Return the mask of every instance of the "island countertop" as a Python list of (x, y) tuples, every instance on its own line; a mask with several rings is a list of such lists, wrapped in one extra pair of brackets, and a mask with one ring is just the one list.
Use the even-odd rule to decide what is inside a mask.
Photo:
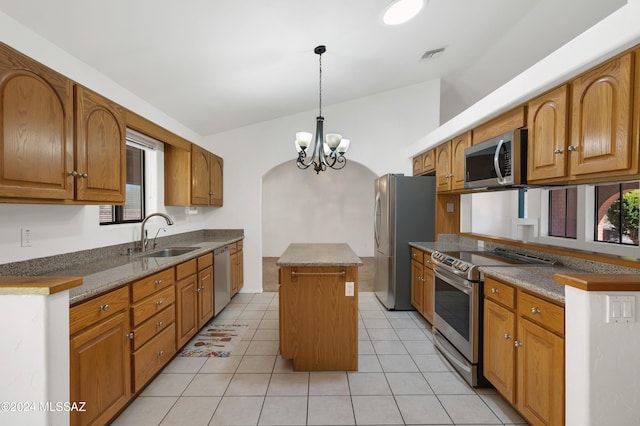
[(344, 243), (292, 243), (287, 248), (277, 262), (277, 266), (315, 266), (319, 267), (340, 266), (359, 266), (364, 265), (362, 261), (348, 245)]

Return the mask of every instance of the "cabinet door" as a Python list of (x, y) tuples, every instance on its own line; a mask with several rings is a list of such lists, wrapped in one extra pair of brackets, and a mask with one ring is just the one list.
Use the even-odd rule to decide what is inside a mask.
[(572, 103), (572, 126), (570, 151), (570, 175), (580, 177), (597, 173), (615, 172), (616, 175), (633, 173), (637, 172), (638, 141), (631, 138), (631, 127), (632, 119), (631, 104), (632, 54), (627, 54), (602, 65), (573, 80)]
[(126, 166), (125, 113), (121, 107), (101, 96), (81, 86), (75, 85), (76, 116), (76, 173), (76, 200), (102, 202), (113, 204), (121, 204), (125, 202)]
[(123, 311), (89, 329), (74, 336), (70, 339), (70, 401), (86, 401), (86, 412), (71, 412), (71, 425), (105, 424), (112, 417), (128, 402), (131, 394), (131, 380), (129, 340), (127, 336), (129, 332), (129, 318), (128, 311)]
[(182, 348), (196, 333), (198, 329), (198, 305), (197, 276), (194, 274), (178, 282), (176, 288), (176, 303), (177, 307), (176, 316), (176, 336), (177, 348)]
[(424, 265), (423, 268), (424, 285), (423, 292), (423, 315), (429, 323), (433, 324), (434, 304), (434, 289), (435, 291), (434, 282), (434, 278), (433, 271), (429, 265)]
[(518, 386), (518, 398), (517, 405), (519, 410), (531, 424), (554, 425), (563, 424), (564, 412), (564, 340), (556, 335), (523, 318), (518, 319), (518, 339), (522, 344), (517, 350)]
[(205, 206), (209, 205), (210, 195), (210, 153), (197, 145), (193, 144), (191, 148), (191, 203), (194, 205), (201, 205)]
[(198, 272), (198, 329), (205, 325), (207, 321), (213, 317), (214, 313), (214, 295), (213, 268), (210, 266)]
[(436, 188), (437, 192), (446, 192), (452, 190), (450, 174), (451, 164), (451, 141), (449, 141), (436, 147)]
[(413, 176), (417, 176), (422, 174), (423, 168), (422, 155), (419, 155), (413, 158)]
[(230, 255), (230, 286), (231, 298), (238, 292), (239, 288), (239, 281), (238, 258), (238, 254), (237, 252)]
[(568, 88), (566, 84), (548, 93), (529, 102), (528, 107), (528, 174), (527, 178), (529, 182), (565, 177), (567, 173), (567, 153), (566, 148), (568, 124)]
[(35, 198), (64, 200), (74, 198), (74, 178), (67, 174), (74, 170), (73, 157), (73, 82), (12, 49), (0, 43), (0, 141), (0, 197)]
[(455, 138), (451, 142), (451, 157), (450, 184), (452, 190), (464, 189), (464, 181), (465, 161), (464, 150), (471, 145), (471, 132), (468, 132)]
[(484, 361), (484, 375), (511, 405), (516, 403), (515, 394), (516, 389), (515, 382), (515, 356), (514, 339), (516, 327), (515, 313), (485, 298), (484, 311), (484, 347), (483, 351)]
[(238, 291), (243, 288), (244, 280), (243, 255), (243, 251), (241, 248), (238, 252)]
[(422, 173), (425, 174), (434, 172), (436, 169), (435, 153), (435, 149), (432, 149), (422, 154)]
[(223, 206), (223, 159), (215, 154), (210, 154), (211, 173), (210, 174), (210, 206)]
[(423, 269), (423, 265), (415, 260), (411, 260), (411, 304), (415, 307), (418, 312), (423, 312), (424, 286)]

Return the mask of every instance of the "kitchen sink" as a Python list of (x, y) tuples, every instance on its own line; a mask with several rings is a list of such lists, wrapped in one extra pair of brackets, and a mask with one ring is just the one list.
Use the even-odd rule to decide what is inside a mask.
[(142, 257), (172, 257), (182, 255), (198, 249), (201, 247), (168, 247), (170, 248), (165, 248), (154, 252), (150, 252), (141, 256)]

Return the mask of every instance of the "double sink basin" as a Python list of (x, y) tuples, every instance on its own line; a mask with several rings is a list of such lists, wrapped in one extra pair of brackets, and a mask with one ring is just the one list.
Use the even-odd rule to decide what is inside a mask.
[(140, 256), (141, 257), (149, 258), (154, 257), (159, 257), (163, 258), (168, 257), (173, 257), (181, 255), (186, 254), (195, 250), (200, 249), (200, 247), (169, 247), (154, 252), (150, 252)]

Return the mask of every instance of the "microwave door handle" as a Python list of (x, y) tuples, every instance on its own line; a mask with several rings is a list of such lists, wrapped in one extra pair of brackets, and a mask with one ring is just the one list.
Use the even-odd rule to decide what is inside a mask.
[(500, 184), (504, 184), (505, 180), (503, 175), (501, 174), (499, 161), (499, 157), (500, 151), (504, 143), (504, 139), (501, 139), (497, 145), (495, 150), (494, 157), (494, 166), (496, 173), (498, 177), (498, 183)]

